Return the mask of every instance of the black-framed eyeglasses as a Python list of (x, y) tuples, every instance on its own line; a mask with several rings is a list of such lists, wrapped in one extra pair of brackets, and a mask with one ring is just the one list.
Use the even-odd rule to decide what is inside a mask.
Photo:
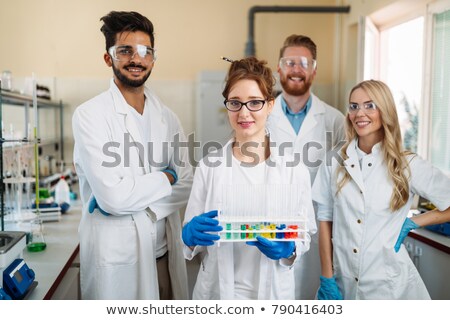
[(225, 100), (224, 102), (226, 109), (233, 112), (237, 112), (241, 110), (243, 106), (247, 106), (246, 107), (249, 111), (254, 112), (261, 110), (264, 107), (266, 100), (250, 100), (246, 102), (242, 102), (238, 100)]
[(355, 103), (349, 103), (348, 108), (348, 112), (351, 114), (355, 114), (360, 110), (364, 110), (362, 111), (366, 114), (370, 114), (374, 113), (377, 109), (377, 107), (375, 103), (371, 101), (367, 102), (364, 102), (362, 108), (359, 104)]

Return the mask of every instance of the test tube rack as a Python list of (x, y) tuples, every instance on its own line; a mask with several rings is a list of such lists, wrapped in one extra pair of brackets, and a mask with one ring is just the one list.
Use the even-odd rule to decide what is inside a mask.
[(256, 236), (261, 236), (272, 241), (301, 241), (305, 243), (310, 242), (310, 236), (308, 232), (307, 216), (304, 204), (302, 201), (302, 189), (297, 185), (293, 184), (271, 185), (231, 185), (223, 186), (222, 203), (222, 207), (218, 214), (218, 220), (223, 229), (219, 234), (220, 238), (219, 242), (231, 242), (256, 241)]
[(287, 220), (280, 221), (264, 222), (254, 221), (228, 222), (218, 220), (223, 229), (219, 234), (220, 238), (220, 242), (256, 241), (258, 235), (273, 241), (291, 241), (296, 240), (305, 241), (309, 241), (310, 237), (307, 231), (307, 226), (305, 221), (285, 221)]

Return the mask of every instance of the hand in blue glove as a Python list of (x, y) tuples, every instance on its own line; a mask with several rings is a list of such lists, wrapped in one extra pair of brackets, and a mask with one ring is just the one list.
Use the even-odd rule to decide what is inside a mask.
[(343, 300), (342, 294), (341, 293), (336, 282), (336, 280), (334, 276), (332, 278), (328, 278), (321, 276), (320, 277), (320, 286), (317, 295), (318, 300)]
[(421, 227), (414, 222), (414, 221), (409, 218), (406, 218), (404, 222), (396, 243), (394, 247), (396, 253), (397, 252), (400, 250), (401, 245), (408, 234), (411, 230)]
[(110, 216), (110, 214), (100, 208), (95, 198), (96, 197), (92, 197), (91, 201), (89, 202), (88, 209), (89, 213), (92, 214), (96, 208), (97, 209), (102, 213), (102, 214), (106, 216)]
[(190, 247), (199, 245), (200, 246), (209, 246), (214, 244), (214, 242), (220, 239), (220, 235), (208, 233), (211, 232), (217, 232), (222, 231), (223, 228), (220, 226), (218, 220), (214, 219), (218, 214), (218, 210), (214, 210), (209, 212), (199, 215), (195, 217), (183, 227), (182, 232), (182, 239), (185, 244)]
[(174, 179), (173, 183), (170, 184), (173, 185), (178, 181), (178, 177), (175, 171), (171, 169), (167, 168), (167, 169), (161, 171), (167, 173), (171, 175), (172, 175), (173, 179)]
[(295, 247), (295, 241), (272, 241), (265, 238), (261, 236), (257, 236), (256, 239), (258, 241), (248, 241), (247, 244), (252, 246), (256, 246), (261, 252), (269, 258), (273, 260), (278, 260), (282, 258), (289, 258), (293, 254)]

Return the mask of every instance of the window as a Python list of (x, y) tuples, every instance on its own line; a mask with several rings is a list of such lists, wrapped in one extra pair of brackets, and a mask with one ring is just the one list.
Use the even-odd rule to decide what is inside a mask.
[(370, 16), (379, 17), (375, 24), (369, 17), (365, 17), (360, 20), (360, 47), (359, 80), (370, 79), (379, 79), (387, 83), (393, 93), (397, 108), (405, 148), (417, 153), (445, 172), (450, 174), (450, 0), (443, 0), (421, 5), (423, 8), (417, 8), (405, 18), (405, 14), (396, 20), (391, 11), (389, 21), (380, 21), (380, 12)]
[(433, 42), (431, 56), (432, 65), (430, 98), (431, 112), (429, 148), (431, 162), (443, 171), (450, 173), (450, 9), (440, 13), (433, 14), (433, 26), (432, 30), (433, 34)]
[(410, 151), (417, 152), (418, 133), (419, 125), (419, 111), (422, 99), (421, 92), (422, 87), (423, 39), (424, 17), (419, 17), (384, 29), (379, 31), (367, 17), (366, 21), (364, 47), (364, 80), (371, 79), (379, 79), (386, 83), (392, 91), (397, 108), (402, 135), (404, 147)]

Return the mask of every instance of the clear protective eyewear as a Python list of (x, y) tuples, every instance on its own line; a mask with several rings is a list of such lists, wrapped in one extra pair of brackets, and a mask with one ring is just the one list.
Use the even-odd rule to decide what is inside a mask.
[(136, 53), (138, 54), (140, 58), (147, 60), (150, 62), (156, 60), (156, 50), (149, 46), (138, 44), (135, 47), (130, 45), (125, 45), (113, 46), (109, 48), (108, 52), (113, 59), (119, 61), (123, 62), (127, 62), (133, 59)]
[(284, 69), (285, 70), (289, 70), (294, 69), (295, 66), (298, 66), (305, 70), (313, 70), (316, 68), (317, 64), (316, 60), (310, 59), (304, 56), (294, 56), (290, 57), (284, 57), (280, 59), (279, 64), (280, 68)]
[(224, 102), (226, 109), (232, 112), (237, 112), (241, 110), (243, 106), (247, 106), (246, 107), (249, 111), (254, 112), (258, 111), (262, 109), (266, 101), (267, 100), (251, 100), (246, 102), (242, 102), (238, 100), (225, 100)]
[(355, 114), (360, 110), (364, 110), (362, 111), (366, 114), (373, 114), (377, 109), (377, 107), (375, 103), (371, 101), (367, 102), (364, 102), (362, 108), (359, 104), (355, 103), (349, 103), (348, 108), (348, 112), (351, 114)]

